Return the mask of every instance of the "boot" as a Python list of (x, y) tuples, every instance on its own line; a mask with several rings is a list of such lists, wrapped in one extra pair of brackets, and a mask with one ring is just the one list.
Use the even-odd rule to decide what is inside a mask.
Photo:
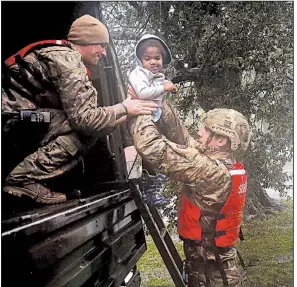
[(61, 193), (53, 192), (49, 189), (46, 187), (38, 183), (32, 183), (24, 185), (22, 187), (9, 185), (5, 185), (3, 189), (4, 192), (7, 192), (13, 195), (21, 197), (21, 196), (25, 195), (30, 197), (37, 202), (47, 204), (53, 204), (60, 203), (66, 201), (66, 195)]

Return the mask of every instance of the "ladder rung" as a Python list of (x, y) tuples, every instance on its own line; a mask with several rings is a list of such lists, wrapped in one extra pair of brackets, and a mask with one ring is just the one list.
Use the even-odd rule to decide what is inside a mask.
[(162, 228), (160, 231), (160, 236), (164, 239), (165, 236), (167, 232), (167, 229), (166, 228)]

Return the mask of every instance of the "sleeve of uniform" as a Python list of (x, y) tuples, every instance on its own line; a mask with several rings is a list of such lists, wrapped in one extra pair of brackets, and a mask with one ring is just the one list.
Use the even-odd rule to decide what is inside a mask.
[(97, 92), (89, 78), (85, 67), (82, 62), (78, 53), (69, 53), (65, 56), (55, 58), (59, 72), (57, 78), (57, 88), (59, 92), (62, 105), (65, 112), (73, 129), (85, 135), (93, 135), (105, 129), (110, 129), (114, 127), (116, 122), (116, 115), (112, 108), (113, 107), (97, 107)]
[(190, 136), (188, 131), (179, 118), (175, 109), (164, 100), (162, 103), (162, 112), (160, 120), (156, 123), (157, 126), (160, 131), (166, 138), (175, 143), (188, 146), (189, 147), (194, 147), (195, 145), (195, 140)]
[(137, 67), (130, 73), (129, 77), (129, 81), (139, 99), (148, 100), (158, 99), (164, 92), (164, 86), (162, 85), (154, 86), (150, 86), (149, 77), (148, 72), (147, 72), (143, 69)]
[(150, 116), (140, 116), (135, 119), (131, 119), (130, 130), (133, 136), (135, 147), (141, 156), (147, 160), (153, 167), (168, 175), (172, 179), (188, 184), (194, 184), (199, 182), (203, 182), (207, 184), (223, 184), (223, 182), (226, 178), (226, 170), (221, 168), (216, 161), (200, 153), (197, 149), (179, 145), (170, 141), (159, 133), (154, 124)]

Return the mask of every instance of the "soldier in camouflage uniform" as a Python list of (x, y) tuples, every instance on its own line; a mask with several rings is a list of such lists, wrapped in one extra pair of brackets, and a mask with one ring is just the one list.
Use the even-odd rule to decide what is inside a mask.
[[(150, 116), (140, 116), (129, 121), (129, 127), (134, 139), (135, 146), (140, 155), (144, 158), (155, 168), (173, 179), (184, 183), (181, 205), (179, 209), (178, 226), (179, 235), (184, 242), (184, 253), (185, 253), (189, 287), (216, 286), (243, 286), (246, 275), (241, 265), (234, 242), (238, 239), (246, 190), (246, 176), (243, 168), (232, 173), (232, 166), (237, 164), (234, 158), (234, 153), (241, 150), (246, 151), (250, 138), (249, 124), (242, 114), (230, 109), (216, 109), (208, 112), (202, 119), (202, 126), (199, 130), (197, 140), (193, 139), (170, 107), (163, 101), (163, 111), (161, 119), (156, 124), (152, 121)], [(216, 246), (218, 240), (227, 238), (217, 232), (216, 225), (220, 216), (227, 218), (227, 226), (232, 220), (232, 210), (223, 211), (232, 192), (232, 198), (240, 199), (240, 207), (236, 212), (236, 228), (223, 230), (233, 234), (232, 244), (226, 244), (221, 247)], [(237, 176), (237, 180), (243, 180), (242, 184), (236, 188), (238, 194), (234, 195), (233, 175)], [(130, 94), (135, 97), (134, 93), (130, 89)]]
[(106, 107), (97, 107), (97, 91), (90, 80), (85, 64), (90, 65), (96, 65), (99, 60), (106, 55), (106, 47), (109, 42), (109, 36), (107, 28), (97, 19), (89, 15), (84, 15), (73, 22), (68, 35), (68, 40), (62, 45), (50, 45), (37, 47), (26, 54), (22, 59), (7, 67), (5, 75), (5, 81), (2, 86), (2, 112), (18, 111), (22, 109), (33, 109), (39, 111), (47, 111), (51, 113), (51, 120), (48, 130), (41, 140), (37, 151), (29, 155), (13, 169), (6, 179), (3, 190), (16, 196), (28, 196), (38, 202), (49, 204), (59, 203), (66, 200), (65, 194), (54, 192), (46, 187), (46, 180), (56, 177), (73, 168), (78, 162), (79, 157), (90, 149), (99, 136), (106, 135), (112, 131), (117, 124), (125, 120), (127, 115), (150, 114), (157, 109), (154, 103), (140, 100), (136, 102), (128, 99), (117, 105)]

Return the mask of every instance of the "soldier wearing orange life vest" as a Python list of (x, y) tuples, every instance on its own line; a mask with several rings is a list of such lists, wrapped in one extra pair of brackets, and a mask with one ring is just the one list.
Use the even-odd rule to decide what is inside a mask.
[[(240, 259), (234, 246), (239, 237), (243, 210), (245, 202), (247, 183), (247, 177), (242, 163), (235, 161), (235, 153), (247, 150), (250, 139), (250, 130), (248, 122), (242, 114), (232, 109), (215, 109), (207, 112), (201, 120), (202, 126), (199, 130), (197, 140), (193, 139), (170, 107), (164, 101), (162, 106), (163, 112), (159, 122), (155, 123), (147, 116), (140, 116), (130, 121), (130, 129), (134, 139), (134, 144), (137, 150), (155, 169), (159, 170), (174, 180), (180, 181), (184, 184), (181, 196), (181, 204), (178, 217), (178, 230), (180, 237), (184, 242), (184, 250), (187, 264), (188, 282), (188, 287), (219, 286), (243, 286), (245, 278), (245, 272), (240, 263)], [(130, 94), (135, 96), (130, 89)]]
[[(157, 105), (151, 102), (126, 100), (123, 103), (107, 107), (97, 107), (97, 92), (90, 79), (85, 65), (97, 65), (98, 61), (106, 55), (106, 48), (109, 42), (109, 34), (107, 28), (97, 19), (89, 15), (84, 15), (73, 22), (68, 35), (68, 40), (47, 40), (31, 44), (6, 60), (3, 71), (1, 95), (2, 99), (2, 112), (18, 112), (26, 109), (50, 112), (51, 121), (47, 130), (39, 143), (36, 151), (30, 154), (11, 171), (5, 181), (3, 191), (16, 196), (27, 196), (38, 202), (49, 204), (59, 203), (66, 200), (65, 194), (54, 192), (46, 186), (47, 181), (61, 175), (76, 166), (80, 156), (90, 149), (100, 136), (110, 133), (116, 125), (125, 120), (127, 115), (151, 114)], [(4, 129), (10, 129), (8, 123)]]

